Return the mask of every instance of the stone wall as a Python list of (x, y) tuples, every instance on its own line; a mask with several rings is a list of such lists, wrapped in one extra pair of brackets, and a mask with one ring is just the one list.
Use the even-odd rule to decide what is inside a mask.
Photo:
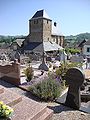
[(57, 43), (59, 45), (63, 47), (64, 47), (64, 36), (52, 35), (51, 38), (52, 36), (52, 41)]
[(20, 84), (20, 64), (15, 61), (15, 62), (9, 65), (3, 65), (5, 66), (0, 65), (0, 79), (3, 80), (4, 80), (13, 84), (18, 85)]
[(43, 40), (46, 41), (51, 41), (51, 35), (52, 25), (52, 21), (47, 19), (43, 19)]
[(29, 33), (30, 35), (29, 42), (42, 42), (43, 38), (42, 40), (43, 34), (43, 20), (41, 19), (37, 19), (33, 20), (30, 20), (29, 23)]
[(39, 18), (39, 19), (30, 20), (29, 23), (29, 33), (30, 35), (29, 42), (43, 42), (43, 40), (46, 41), (51, 40), (51, 35), (52, 25), (52, 21), (51, 20)]

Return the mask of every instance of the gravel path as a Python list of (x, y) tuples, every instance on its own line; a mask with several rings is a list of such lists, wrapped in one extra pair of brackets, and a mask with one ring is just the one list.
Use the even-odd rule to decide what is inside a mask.
[[(71, 109), (67, 107), (53, 102), (54, 103), (50, 103), (49, 101), (48, 106), (48, 107), (54, 111), (53, 118), (52, 116), (52, 120), (90, 120), (90, 114), (89, 114), (82, 112), (74, 110)], [(29, 97), (32, 99), (36, 100), (38, 99), (29, 94), (28, 96), (26, 93), (26, 91), (24, 91), (19, 88), (18, 88), (15, 86), (6, 82), (2, 81), (0, 81), (0, 84), (4, 86), (10, 90), (11, 90), (21, 95)]]
[(90, 120), (90, 114), (85, 113), (80, 111), (74, 110), (71, 109), (65, 106), (55, 103), (49, 103), (48, 106), (49, 104), (49, 108), (53, 109), (54, 113), (52, 120)]

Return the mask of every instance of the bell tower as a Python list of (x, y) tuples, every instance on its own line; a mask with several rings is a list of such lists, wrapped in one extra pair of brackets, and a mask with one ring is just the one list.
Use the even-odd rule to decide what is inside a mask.
[(34, 14), (34, 15), (29, 21), (29, 33), (30, 37), (29, 42), (40, 42), (47, 41), (51, 41), (51, 37), (52, 27), (52, 21), (46, 13), (45, 10), (40, 10), (38, 11)]

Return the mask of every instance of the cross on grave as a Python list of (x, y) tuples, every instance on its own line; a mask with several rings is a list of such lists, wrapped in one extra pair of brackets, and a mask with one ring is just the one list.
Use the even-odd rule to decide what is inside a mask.
[(75, 109), (79, 109), (81, 105), (80, 89), (81, 86), (84, 81), (85, 77), (82, 71), (78, 68), (72, 68), (68, 70), (65, 76), (65, 79), (68, 85), (69, 85), (69, 89), (68, 90), (66, 99), (65, 104), (67, 106)]

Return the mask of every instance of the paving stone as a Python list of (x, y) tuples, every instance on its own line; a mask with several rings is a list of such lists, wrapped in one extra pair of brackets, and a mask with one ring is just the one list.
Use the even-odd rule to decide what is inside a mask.
[(16, 94), (17, 93), (14, 93), (11, 91), (4, 88), (4, 92), (1, 94), (0, 95), (0, 101), (2, 101), (6, 104), (10, 106), (12, 106), (20, 102), (21, 100), (22, 102), (22, 97), (21, 96)]

